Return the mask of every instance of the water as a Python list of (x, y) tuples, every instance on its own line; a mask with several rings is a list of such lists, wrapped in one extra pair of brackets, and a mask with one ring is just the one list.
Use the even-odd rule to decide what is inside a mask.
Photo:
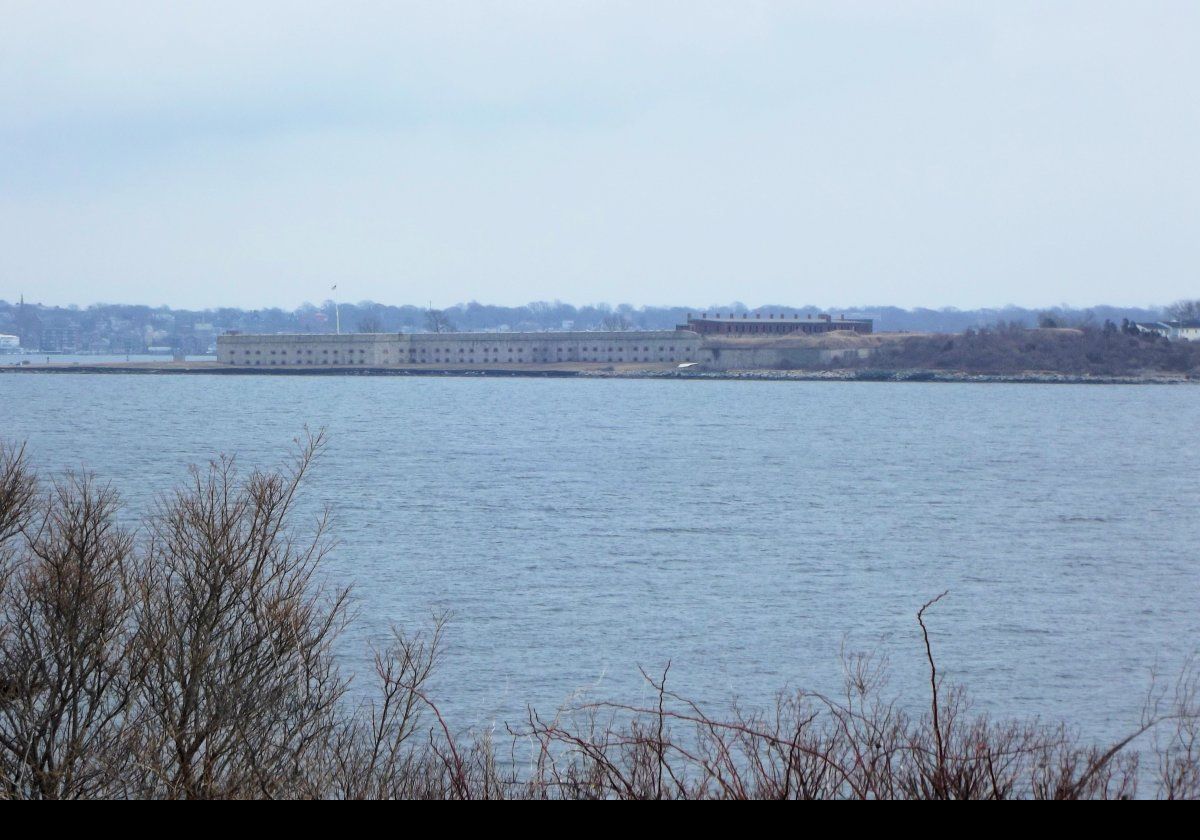
[(232, 451), (249, 465), (277, 462), (304, 425), (327, 428), (332, 442), (309, 487), (309, 509), (329, 503), (339, 544), (330, 573), (355, 585), (360, 619), (342, 647), (348, 668), (362, 669), (364, 646), (394, 622), (416, 627), (432, 612), (450, 610), (449, 648), (434, 691), (457, 728), (521, 720), (527, 703), (549, 711), (578, 689), (613, 700), (648, 700), (636, 668), (661, 669), (669, 659), (674, 687), (715, 708), (735, 697), (749, 707), (770, 705), (775, 692), (791, 685), (834, 692), (840, 683), (839, 648), (870, 649), (891, 658), (895, 694), (918, 709), (926, 677), (915, 610), (938, 591), (951, 592), (929, 615), (938, 662), (950, 679), (967, 684), (979, 707), (997, 714), (1068, 718), (1086, 737), (1111, 738), (1136, 721), (1152, 666), (1172, 675), (1200, 639), (1200, 486), (1193, 463), (1200, 388), (1178, 387), (352, 377), (61, 376), (0, 375), (0, 437), (27, 441), (36, 461), (55, 468), (81, 464), (113, 479), (134, 512), (183, 475), (185, 464)]

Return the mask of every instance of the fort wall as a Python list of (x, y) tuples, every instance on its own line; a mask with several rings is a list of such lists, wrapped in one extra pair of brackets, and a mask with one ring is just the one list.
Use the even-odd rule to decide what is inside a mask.
[(664, 331), (527, 333), (457, 333), (300, 335), (226, 334), (217, 338), (217, 362), (240, 366), (354, 366), (375, 367), (429, 365), (535, 364), (576, 363), (681, 363), (707, 360), (699, 335), (685, 330)]
[(347, 334), (266, 335), (262, 334), (228, 334), (217, 337), (218, 363), (244, 367), (378, 367), (473, 366), (477, 367), (570, 364), (667, 364), (700, 363), (704, 368), (715, 371), (813, 368), (869, 357), (875, 350), (865, 346), (790, 345), (787, 339), (740, 337), (733, 340), (681, 330), (667, 331), (495, 333)]
[(875, 352), (873, 347), (851, 347), (837, 348), (773, 346), (766, 344), (760, 346), (707, 346), (705, 368), (716, 371), (792, 369), (802, 369), (835, 365), (839, 362), (869, 358)]

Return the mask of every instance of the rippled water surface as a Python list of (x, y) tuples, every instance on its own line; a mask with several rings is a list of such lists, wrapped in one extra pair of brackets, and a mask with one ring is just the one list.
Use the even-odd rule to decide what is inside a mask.
[(578, 689), (635, 702), (643, 693), (636, 666), (659, 669), (670, 659), (674, 686), (703, 702), (765, 705), (785, 686), (837, 690), (841, 645), (890, 657), (895, 693), (918, 704), (925, 678), (915, 609), (945, 588), (951, 593), (930, 615), (940, 665), (990, 712), (1071, 718), (1088, 736), (1107, 737), (1135, 720), (1154, 665), (1171, 674), (1200, 640), (1200, 478), (1194, 464), (1200, 413), (1200, 387), (1166, 387), (432, 378), (0, 375), (0, 437), (27, 441), (36, 462), (55, 468), (81, 464), (114, 480), (134, 513), (183, 476), (185, 465), (227, 451), (254, 465), (278, 461), (304, 425), (328, 428), (331, 443), (309, 486), (308, 511), (331, 505), (339, 544), (330, 571), (355, 585), (360, 619), (342, 646), (348, 667), (358, 669), (366, 642), (394, 622), (417, 625), (433, 611), (450, 610), (449, 648), (435, 692), (461, 727), (519, 719), (527, 703), (549, 710)]

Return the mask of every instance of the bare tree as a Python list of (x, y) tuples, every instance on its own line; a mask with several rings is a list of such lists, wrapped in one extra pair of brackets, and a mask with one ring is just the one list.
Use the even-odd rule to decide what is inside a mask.
[(438, 616), (429, 634), (410, 634), (395, 628), (391, 645), (375, 652), (374, 659), (377, 693), (364, 700), (337, 733), (331, 748), (326, 751), (325, 782), (319, 785), (326, 794), (345, 799), (382, 799), (409, 798), (430, 790), (432, 777), (440, 777), (442, 765), (421, 739), (424, 713), (432, 710), (438, 717), (436, 708), (426, 695), (426, 685), (441, 655), (445, 616)]
[(359, 319), (357, 325), (357, 332), (364, 334), (369, 334), (382, 333), (384, 330), (382, 319), (375, 313), (368, 313)]
[(1195, 299), (1191, 300), (1181, 300), (1174, 303), (1165, 308), (1164, 313), (1168, 320), (1175, 320), (1184, 321), (1200, 319), (1200, 299)]
[(447, 333), (455, 331), (455, 327), (445, 310), (428, 309), (425, 314), (425, 322), (427, 331), (435, 333)]
[(125, 741), (138, 674), (131, 670), (133, 646), (131, 581), (137, 577), (130, 534), (114, 524), (118, 501), (112, 488), (98, 486), (90, 476), (70, 475), (54, 485), (40, 515), (31, 517), (22, 528), (25, 539), (0, 599), (0, 620), (4, 629), (0, 642), (0, 790), (12, 798), (69, 798), (111, 796), (118, 792), (121, 773), (131, 759)]
[(148, 724), (139, 745), (139, 763), (146, 775), (140, 787), (171, 798), (268, 797), (296, 795), (337, 727), (336, 712), (345, 689), (330, 648), (345, 622), (347, 589), (328, 589), (316, 575), (328, 548), (323, 517), (304, 540), (287, 529), (299, 486), (324, 443), (321, 434), (304, 439), (289, 469), (275, 472), (254, 471), (242, 479), (232, 459), (222, 458), (204, 470), (194, 469), (187, 485), (164, 500), (151, 523), (150, 573), (138, 611), (139, 643), (145, 687), (139, 711)]
[(29, 467), (25, 454), (24, 447), (12, 448), (0, 441), (0, 548), (17, 535), (26, 519), (31, 515), (32, 508), (37, 486), (35, 477)]
[(632, 321), (623, 314), (619, 313), (610, 313), (601, 320), (601, 329), (604, 331), (628, 331), (633, 329), (634, 325)]
[[(161, 500), (140, 552), (128, 532), (115, 526), (118, 496), (86, 476), (67, 475), (42, 502), (21, 450), (0, 450), (0, 543), (5, 546), (0, 572), (0, 798), (135, 797), (450, 797), (461, 798), (500, 793), (490, 750), (459, 745), (424, 688), (441, 652), (442, 618), (428, 635), (395, 631), (392, 643), (375, 654), (379, 694), (350, 707), (331, 649), (346, 620), (347, 589), (327, 587), (318, 574), (329, 545), (323, 516), (306, 538), (291, 527), (298, 490), (325, 441), (318, 433), (302, 440), (289, 467), (241, 475), (229, 457), (192, 471), (189, 482)], [(423, 711), (431, 712), (437, 724), (423, 732)]]

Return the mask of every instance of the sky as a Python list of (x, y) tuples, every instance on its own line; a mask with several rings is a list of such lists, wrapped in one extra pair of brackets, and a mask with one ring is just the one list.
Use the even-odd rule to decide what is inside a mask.
[(328, 298), (442, 305), (472, 300), (501, 305), (558, 299), (573, 303), (948, 306), (1151, 305), (1200, 295), (1200, 4), (1192, 2), (721, 2), (540, 2), (338, 2), (0, 0), (0, 297), (62, 305), (117, 302), (194, 307), (291, 307)]

